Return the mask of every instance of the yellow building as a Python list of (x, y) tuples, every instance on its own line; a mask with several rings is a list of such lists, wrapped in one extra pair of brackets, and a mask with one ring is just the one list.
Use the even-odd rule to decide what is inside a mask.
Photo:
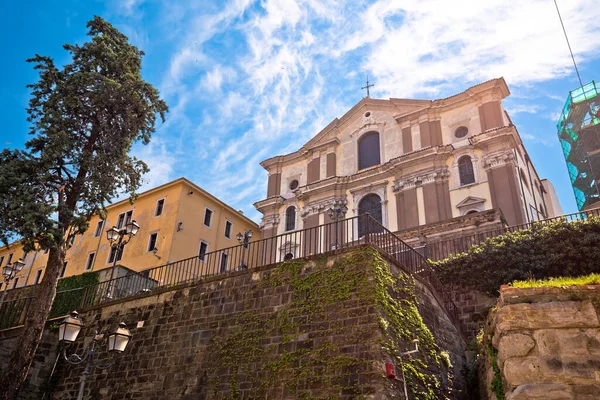
[[(90, 271), (97, 271), (112, 267), (116, 252), (111, 248), (105, 231), (113, 226), (120, 228), (133, 219), (141, 226), (138, 232), (125, 247), (118, 264), (135, 271), (139, 271), (209, 252), (238, 245), (236, 235), (247, 230), (253, 230), (253, 241), (260, 239), (260, 230), (257, 224), (242, 214), (185, 178), (181, 178), (141, 193), (132, 205), (128, 199), (109, 205), (105, 222), (98, 217), (92, 218), (87, 232), (74, 238), (66, 256), (66, 265), (62, 276), (66, 277)], [(42, 279), (49, 254), (41, 251), (25, 254), (19, 242), (0, 248), (0, 268), (18, 259), (22, 259), (25, 263), (23, 269), (9, 285), (9, 289), (37, 283)]]

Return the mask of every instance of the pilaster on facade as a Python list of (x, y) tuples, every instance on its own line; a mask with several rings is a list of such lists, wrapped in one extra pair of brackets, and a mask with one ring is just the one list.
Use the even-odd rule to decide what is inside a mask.
[(280, 219), (279, 214), (277, 213), (273, 213), (275, 214), (264, 215), (260, 224), (259, 225), (260, 229), (263, 231), (267, 230), (271, 230), (276, 231), (277, 226), (279, 225)]

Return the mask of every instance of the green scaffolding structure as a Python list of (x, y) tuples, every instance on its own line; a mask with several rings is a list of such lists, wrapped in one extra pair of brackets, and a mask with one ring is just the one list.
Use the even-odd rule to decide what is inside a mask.
[(593, 81), (570, 92), (557, 125), (558, 133), (570, 178), (579, 210), (600, 201), (600, 96), (599, 87)]

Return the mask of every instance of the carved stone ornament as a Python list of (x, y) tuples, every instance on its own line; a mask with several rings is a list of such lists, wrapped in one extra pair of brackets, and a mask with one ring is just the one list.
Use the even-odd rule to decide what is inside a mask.
[(486, 170), (496, 167), (501, 166), (508, 164), (513, 165), (516, 159), (515, 155), (512, 151), (505, 151), (498, 153), (493, 153), (488, 155), (483, 158), (483, 165)]
[(404, 190), (413, 188), (429, 183), (436, 181), (445, 180), (449, 179), (450, 174), (449, 169), (443, 169), (421, 173), (399, 179), (393, 184), (392, 189), (395, 192), (399, 192)]
[(310, 203), (306, 205), (303, 209), (301, 214), (303, 218), (311, 214), (316, 214), (324, 212), (330, 208), (340, 205), (347, 204), (347, 201), (345, 197), (337, 197), (333, 198), (329, 198), (316, 201)]

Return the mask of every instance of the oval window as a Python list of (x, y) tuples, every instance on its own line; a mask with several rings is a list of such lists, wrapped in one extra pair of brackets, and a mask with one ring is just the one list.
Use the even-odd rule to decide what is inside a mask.
[(289, 188), (292, 190), (294, 190), (298, 188), (299, 184), (298, 180), (292, 180), (289, 185)]
[(454, 134), (456, 138), (461, 138), (465, 137), (468, 133), (468, 128), (464, 126), (461, 126), (456, 129)]

